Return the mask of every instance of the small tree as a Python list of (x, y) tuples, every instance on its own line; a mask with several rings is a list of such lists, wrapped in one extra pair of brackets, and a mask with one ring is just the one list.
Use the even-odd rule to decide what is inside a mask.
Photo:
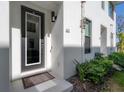
[(117, 42), (118, 51), (120, 52), (124, 52), (124, 32), (119, 32), (117, 35), (117, 36), (119, 40), (118, 44)]
[(118, 40), (117, 44), (117, 48), (119, 52), (124, 52), (124, 17), (122, 16), (118, 16), (117, 19), (117, 32), (116, 32)]

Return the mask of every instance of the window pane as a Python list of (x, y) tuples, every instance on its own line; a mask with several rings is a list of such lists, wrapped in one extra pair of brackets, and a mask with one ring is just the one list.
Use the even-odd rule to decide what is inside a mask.
[(103, 4), (101, 5), (103, 10), (105, 7), (105, 2), (104, 1), (100, 2)]
[(28, 13), (26, 15), (27, 20), (26, 24), (26, 28), (27, 32), (26, 30), (27, 36), (27, 50), (26, 48), (27, 52), (27, 63), (25, 64), (32, 64), (40, 62), (39, 55), (39, 40), (40, 36), (39, 35), (40, 31), (39, 33), (40, 27), (39, 28), (40, 24), (40, 20), (39, 16), (36, 16), (32, 14)]
[(113, 12), (114, 8), (112, 3), (110, 1), (109, 3), (109, 16), (113, 19), (114, 16)]
[(90, 31), (91, 25), (90, 21), (87, 20), (85, 26), (85, 36), (89, 36), (90, 38)]
[(85, 30), (85, 53), (90, 53), (90, 45), (91, 41), (90, 43), (91, 30), (91, 21), (87, 20), (86, 19)]
[(113, 33), (111, 33), (111, 47), (113, 47)]
[(89, 28), (87, 23), (85, 26), (85, 36), (89, 36)]
[(90, 53), (90, 37), (85, 36), (85, 53)]

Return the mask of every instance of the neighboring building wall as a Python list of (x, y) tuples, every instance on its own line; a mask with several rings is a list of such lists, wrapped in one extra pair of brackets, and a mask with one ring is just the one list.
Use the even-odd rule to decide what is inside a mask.
[[(66, 79), (75, 74), (75, 66), (73, 62), (74, 59), (76, 59), (80, 62), (82, 62), (81, 59), (81, 30), (80, 26), (81, 14), (81, 2), (79, 1), (71, 2), (64, 2), (63, 8), (64, 14), (64, 78)], [(101, 25), (102, 25), (107, 28), (107, 53), (108, 55), (111, 51), (110, 52), (111, 42), (111, 32), (113, 32), (114, 36), (114, 41), (113, 39), (114, 44), (114, 48), (116, 46), (115, 42), (116, 30), (115, 23), (115, 19), (114, 21), (109, 17), (108, 12), (108, 2), (105, 2), (105, 10), (102, 9), (101, 5), (101, 1), (94, 1), (96, 2), (90, 1), (86, 1), (85, 3), (85, 7), (84, 11), (85, 17), (91, 21), (92, 23), (91, 40), (91, 53), (87, 54), (84, 54), (84, 60), (88, 60), (93, 58), (95, 53), (98, 52), (100, 52), (101, 42), (101, 35), (100, 37), (101, 31)], [(113, 31), (110, 26), (112, 23), (113, 27)], [(83, 35), (83, 41), (82, 41), (84, 44), (84, 32)]]
[(1, 1), (0, 4), (0, 90), (1, 92), (3, 91), (7, 91), (5, 92), (9, 91), (9, 83), (10, 85), (9, 78), (9, 2), (7, 1)]
[[(12, 58), (11, 62), (10, 66), (11, 64), (11, 69), (10, 73), (12, 73), (11, 79), (13, 80), (16, 79), (21, 78), (21, 77), (30, 75), (36, 73), (34, 74), (39, 73), (42, 71), (46, 71), (44, 70), (48, 69), (46, 70), (50, 69), (51, 63), (51, 55), (50, 51), (51, 45), (51, 41), (50, 32), (52, 27), (51, 20), (51, 11), (44, 8), (41, 7), (43, 6), (39, 6), (35, 4), (34, 4), (31, 2), (21, 2), (17, 1), (19, 2), (10, 2), (10, 31), (12, 36), (11, 37), (11, 45), (12, 43), (11, 48)], [(21, 40), (25, 40), (23, 39), (21, 39), (21, 5), (24, 5), (28, 7), (36, 10), (39, 11), (43, 12), (45, 15), (45, 49), (46, 55), (45, 53), (46, 59), (45, 58), (46, 65), (44, 69), (35, 70), (30, 72), (25, 73), (21, 73), (21, 59), (22, 61), (21, 56)]]
[(63, 73), (64, 67), (64, 56), (63, 41), (63, 5), (61, 5), (61, 9), (60, 7), (59, 12), (57, 16), (57, 19), (52, 30), (51, 35), (51, 45), (52, 43), (51, 48), (51, 52), (52, 66), (52, 70), (51, 70), (55, 77), (60, 79), (64, 79), (64, 71)]
[[(101, 5), (101, 1), (91, 2), (93, 1), (87, 1), (85, 5), (85, 14), (86, 18), (87, 18), (92, 21), (92, 37), (91, 41), (92, 39), (91, 43), (92, 41), (91, 45), (92, 47), (92, 51), (91, 53), (86, 55), (86, 58), (91, 58), (89, 57), (94, 56), (94, 53), (98, 51), (99, 53), (101, 44), (100, 41), (101, 43), (101, 34), (100, 36), (101, 30), (101, 25), (102, 25), (107, 28), (107, 51), (108, 55), (111, 51), (110, 52), (111, 44), (111, 32), (115, 33), (114, 34), (114, 38), (113, 43), (114, 41), (114, 47), (116, 46), (115, 43), (116, 27), (114, 26), (116, 26), (115, 22), (116, 22), (114, 19), (114, 21), (109, 17), (108, 10), (108, 2), (105, 1), (105, 10), (102, 9)], [(110, 25), (112, 24), (113, 26), (113, 30), (112, 30)], [(113, 18), (115, 19), (117, 18)]]

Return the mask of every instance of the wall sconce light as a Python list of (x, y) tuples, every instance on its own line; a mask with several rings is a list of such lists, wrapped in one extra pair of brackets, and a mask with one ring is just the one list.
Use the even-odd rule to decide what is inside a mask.
[(85, 17), (81, 20), (80, 27), (83, 29), (85, 29), (85, 25), (87, 22), (86, 23), (86, 18)]
[(57, 17), (58, 16), (56, 16), (54, 11), (52, 11), (51, 14), (51, 22), (55, 22)]

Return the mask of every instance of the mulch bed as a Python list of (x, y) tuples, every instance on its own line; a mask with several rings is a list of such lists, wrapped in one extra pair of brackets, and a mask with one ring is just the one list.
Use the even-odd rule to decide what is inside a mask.
[(82, 82), (83, 81), (80, 81), (79, 77), (76, 75), (66, 80), (73, 84), (73, 88), (72, 92), (98, 92), (106, 90), (108, 86), (107, 82), (105, 82), (101, 84), (95, 85), (97, 84), (95, 84), (90, 81), (86, 80)]

